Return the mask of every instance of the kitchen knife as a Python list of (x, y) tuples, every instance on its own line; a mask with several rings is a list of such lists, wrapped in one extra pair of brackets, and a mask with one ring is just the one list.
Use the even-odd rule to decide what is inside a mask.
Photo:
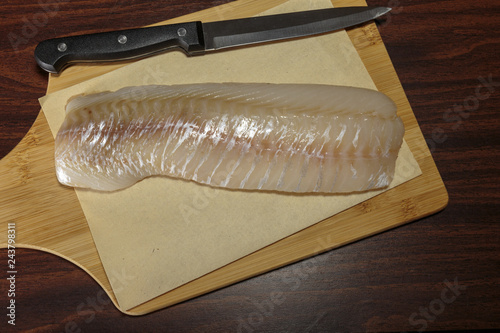
[(256, 17), (204, 23), (199, 21), (116, 31), (50, 39), (40, 42), (35, 50), (35, 58), (39, 66), (47, 72), (59, 73), (71, 63), (86, 62), (118, 61), (142, 57), (173, 49), (180, 49), (189, 55), (195, 55), (215, 50), (238, 46), (320, 34), (337, 30), (372, 20), (392, 10), (386, 7), (341, 7)]

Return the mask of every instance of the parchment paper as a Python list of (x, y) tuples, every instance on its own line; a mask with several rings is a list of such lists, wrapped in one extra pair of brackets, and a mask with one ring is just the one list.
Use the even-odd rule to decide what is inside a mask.
[[(376, 191), (352, 195), (300, 195), (222, 190), (186, 181), (154, 176), (125, 190), (110, 193), (82, 190), (76, 191), (89, 225), (102, 262), (107, 273), (125, 271), (126, 281), (114, 280), (111, 285), (121, 308), (129, 309), (227, 264), (374, 196), (383, 191)], [(79, 94), (118, 89), (122, 87), (149, 84), (174, 84), (204, 82), (231, 82), (310, 83), (336, 84), (376, 89), (374, 84), (345, 31), (321, 36), (228, 51), (190, 58), (179, 52), (172, 52), (139, 61), (107, 74), (46, 96), (39, 99), (52, 131), (55, 136), (64, 118), (64, 108), (69, 97)], [(405, 142), (397, 162), (396, 176), (391, 188), (422, 174)], [(308, 1), (292, 0), (265, 13), (266, 14), (331, 7), (329, 0)]]

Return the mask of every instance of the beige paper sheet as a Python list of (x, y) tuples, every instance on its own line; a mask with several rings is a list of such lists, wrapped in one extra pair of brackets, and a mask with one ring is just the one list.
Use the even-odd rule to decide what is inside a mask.
[[(85, 190), (76, 191), (89, 224), (93, 237), (106, 272), (125, 272), (130, 277), (125, 284), (111, 285), (122, 309), (129, 309), (305, 228), (382, 192), (378, 191), (352, 195), (298, 195), (220, 190), (185, 181), (153, 176), (125, 190), (112, 193), (102, 193)], [(125, 86), (151, 84), (174, 84), (204, 82), (230, 82), (313, 83), (346, 85), (376, 89), (360, 58), (345, 31), (322, 36), (229, 51), (189, 58), (179, 52), (173, 52), (139, 61), (107, 74), (46, 96), (39, 99), (54, 136), (64, 119), (64, 107), (68, 98), (76, 94), (115, 90)], [(396, 176), (391, 188), (422, 174), (405, 142), (397, 162)], [(267, 12), (272, 13), (331, 7), (329, 0), (306, 1), (292, 0)]]

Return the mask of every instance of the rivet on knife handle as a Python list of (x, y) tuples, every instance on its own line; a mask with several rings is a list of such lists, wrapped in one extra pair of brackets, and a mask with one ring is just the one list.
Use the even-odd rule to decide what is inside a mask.
[(53, 73), (58, 73), (73, 62), (88, 62), (117, 61), (141, 57), (173, 48), (179, 48), (191, 55), (205, 52), (201, 22), (189, 22), (185, 23), (142, 28), (108, 32), (51, 39), (39, 43), (35, 50), (35, 58), (39, 66), (46, 71)]

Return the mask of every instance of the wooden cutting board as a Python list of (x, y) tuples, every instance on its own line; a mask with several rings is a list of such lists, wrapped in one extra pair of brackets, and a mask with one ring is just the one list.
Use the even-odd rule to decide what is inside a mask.
[[(44, 115), (40, 113), (32, 127), (16, 148), (0, 161), (0, 234), (7, 235), (7, 223), (16, 223), (16, 247), (34, 248), (56, 254), (74, 263), (86, 271), (100, 284), (120, 310), (131, 315), (144, 314), (194, 297), (282, 266), (349, 243), (431, 214), (445, 207), (448, 201), (448, 195), (407, 99), (388, 56), (375, 24), (371, 23), (347, 31), (378, 89), (386, 94), (395, 101), (406, 128), (405, 138), (422, 171), (422, 175), (382, 194), (206, 275), (127, 311), (119, 308), (95, 246), (87, 223), (74, 190), (58, 184), (54, 171), (54, 140)], [(286, 0), (240, 0), (220, 7), (207, 10), (170, 21), (203, 20), (203, 17), (224, 10), (241, 17), (251, 16), (284, 2)], [(50, 93), (119, 68), (125, 64), (92, 66), (74, 66), (67, 69), (59, 76), (50, 76), (48, 89)], [(367, 5), (363, 0), (332, 0), (335, 7)]]

